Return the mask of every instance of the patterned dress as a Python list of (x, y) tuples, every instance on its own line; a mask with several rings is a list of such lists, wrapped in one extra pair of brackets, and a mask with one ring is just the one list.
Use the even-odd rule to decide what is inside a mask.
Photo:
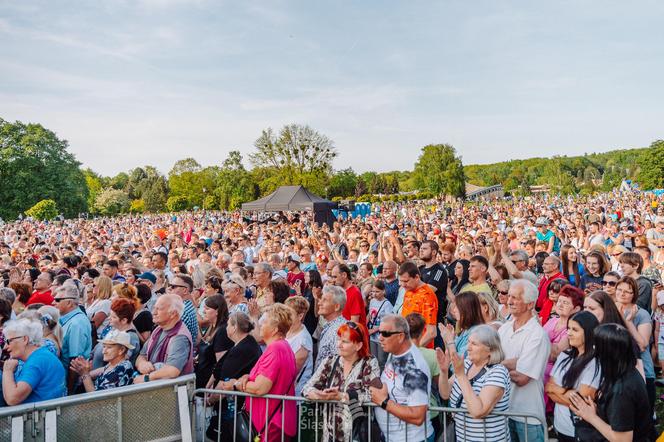
[(95, 378), (94, 383), (96, 391), (125, 386), (130, 384), (133, 378), (134, 369), (130, 361), (126, 359), (114, 367), (110, 369), (106, 366), (101, 374)]
[[(359, 408), (359, 403), (371, 401), (369, 387), (372, 380), (381, 377), (378, 362), (375, 357), (371, 356), (358, 360), (351, 370), (348, 377), (344, 380), (343, 364), (339, 356), (329, 356), (320, 364), (310, 380), (306, 383), (303, 389), (303, 395), (306, 396), (313, 389), (322, 390), (329, 388), (338, 387), (340, 392), (349, 394), (351, 400), (346, 404), (327, 404), (318, 406), (323, 409), (323, 442), (350, 442), (352, 438), (352, 432), (353, 416)], [(335, 365), (337, 358), (339, 362)]]

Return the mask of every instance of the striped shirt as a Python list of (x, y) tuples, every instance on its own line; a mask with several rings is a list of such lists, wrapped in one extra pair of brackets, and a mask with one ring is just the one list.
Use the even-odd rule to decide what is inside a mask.
[(192, 300), (184, 300), (184, 310), (182, 314), (181, 319), (188, 329), (192, 337), (192, 342), (196, 343), (198, 335), (198, 324), (196, 314), (196, 309)]
[[(471, 418), (469, 414), (454, 413), (456, 437), (457, 442), (468, 441), (493, 441), (500, 442), (509, 441), (510, 437), (507, 425), (507, 419), (502, 416), (490, 415), (482, 419)], [(473, 391), (478, 395), (484, 386), (495, 386), (504, 389), (504, 393), (494, 407), (492, 411), (507, 411), (509, 407), (509, 401), (511, 389), (511, 384), (508, 370), (503, 365), (497, 364), (487, 368), (486, 372), (472, 384)], [(455, 379), (450, 396), (450, 406), (455, 407), (462, 395), (459, 383)], [(465, 360), (465, 371), (468, 372), (472, 362)], [(462, 400), (459, 408), (467, 409), (466, 400)]]

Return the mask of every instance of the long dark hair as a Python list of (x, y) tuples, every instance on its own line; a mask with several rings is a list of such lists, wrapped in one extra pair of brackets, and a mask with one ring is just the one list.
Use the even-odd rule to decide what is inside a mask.
[[(570, 244), (565, 244), (560, 251), (560, 255), (562, 263), (562, 268), (563, 274), (567, 280), (570, 280), (569, 266), (570, 262), (568, 257), (568, 253), (570, 249), (577, 249)], [(578, 250), (577, 253), (577, 261), (573, 263), (574, 285), (578, 287), (580, 284), (580, 274), (579, 263)]]
[(634, 368), (636, 364), (636, 358), (633, 345), (633, 339), (628, 330), (623, 326), (616, 324), (601, 324), (595, 331), (595, 354), (601, 369), (601, 377), (598, 392), (598, 399), (608, 394), (618, 380), (625, 376), (625, 374)]
[(453, 265), (451, 274), (454, 279), (455, 277), (455, 269), (457, 264), (461, 264), (463, 269), (462, 276), (460, 280), (456, 280), (456, 282), (452, 285), (452, 289), (455, 295), (456, 295), (465, 284), (469, 282), (469, 268), (470, 262), (464, 259), (460, 259), (455, 261)]
[(603, 319), (601, 324), (607, 324), (611, 323), (620, 325), (626, 327), (625, 320), (617, 308), (613, 299), (604, 291), (599, 290), (590, 294), (589, 297), (599, 304), (603, 310)]
[(317, 270), (309, 270), (309, 287), (323, 288), (323, 284), (321, 276), (319, 271)]
[[(591, 313), (587, 311), (580, 311), (570, 317), (569, 321), (573, 321), (579, 324), (584, 331), (584, 353), (580, 356), (577, 348), (571, 347), (564, 352), (570, 357), (561, 364), (561, 368), (569, 364), (569, 368), (563, 377), (562, 382), (562, 387), (569, 389), (575, 388), (575, 385), (581, 374), (589, 362), (594, 359), (594, 330), (599, 324), (597, 318)], [(595, 377), (598, 374), (599, 368), (596, 364), (595, 369)]]
[(225, 299), (223, 295), (219, 294), (215, 294), (205, 298), (205, 305), (209, 308), (213, 309), (217, 311), (217, 320), (215, 324), (211, 324), (211, 334), (220, 326), (228, 321), (229, 313), (227, 304)]
[(460, 294), (455, 297), (455, 303), (459, 313), (458, 327), (462, 330), (467, 330), (472, 327), (477, 325), (484, 324), (484, 320), (482, 314), (481, 304), (478, 295), (473, 292), (469, 291)]

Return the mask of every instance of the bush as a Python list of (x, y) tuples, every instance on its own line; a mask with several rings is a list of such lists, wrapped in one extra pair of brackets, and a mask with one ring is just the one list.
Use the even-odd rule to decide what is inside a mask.
[(27, 216), (41, 221), (46, 220), (50, 220), (54, 218), (58, 215), (57, 207), (55, 201), (50, 199), (41, 200), (29, 209), (24, 212)]
[(141, 213), (145, 212), (145, 203), (143, 199), (136, 199), (131, 202), (129, 210), (130, 213)]
[(214, 210), (218, 208), (218, 204), (216, 199), (214, 195), (209, 195), (204, 198), (202, 209), (203, 208), (207, 210)]
[(189, 203), (186, 197), (182, 196), (173, 196), (169, 197), (166, 204), (169, 211), (173, 212), (177, 212), (185, 210), (188, 208)]

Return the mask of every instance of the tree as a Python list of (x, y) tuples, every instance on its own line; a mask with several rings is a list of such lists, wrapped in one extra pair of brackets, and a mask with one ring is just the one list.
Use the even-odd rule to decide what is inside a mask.
[(94, 206), (97, 196), (101, 192), (103, 188), (103, 184), (102, 179), (98, 174), (88, 168), (83, 171), (88, 192), (87, 205), (89, 209), (94, 212), (95, 211)]
[[(214, 193), (216, 198), (212, 204), (217, 203), (222, 210), (234, 210), (240, 207), (241, 203), (252, 200), (256, 195), (256, 187), (249, 172), (245, 168), (242, 162), (242, 156), (239, 151), (231, 151), (228, 156), (224, 161), (221, 169), (217, 177), (216, 186)], [(205, 203), (205, 208), (210, 209), (213, 207)]]
[(55, 201), (49, 199), (45, 200), (42, 200), (29, 209), (25, 211), (26, 216), (31, 217), (37, 220), (50, 220), (54, 218), (58, 215), (57, 207)]
[(219, 171), (218, 167), (208, 167), (204, 169), (197, 161), (192, 158), (186, 158), (175, 163), (168, 176), (168, 180), (169, 192), (171, 196), (179, 196), (184, 197), (187, 201), (187, 209), (196, 206), (202, 207), (206, 192), (214, 190), (215, 182)]
[(351, 167), (335, 173), (330, 179), (326, 196), (327, 198), (338, 197), (348, 197), (354, 194), (357, 181), (357, 176)]
[(188, 205), (188, 201), (185, 197), (181, 196), (172, 196), (168, 198), (166, 205), (169, 211), (176, 212), (186, 210)]
[(142, 194), (145, 205), (145, 209), (147, 212), (156, 213), (162, 211), (166, 208), (166, 204), (168, 197), (168, 185), (166, 180), (163, 176), (159, 176), (152, 181), (147, 189)]
[(428, 145), (422, 148), (422, 152), (415, 165), (414, 173), (417, 185), (422, 190), (428, 190), (437, 195), (443, 194), (462, 198), (465, 194), (465, 176), (461, 158), (456, 156), (456, 151), (451, 145), (445, 144), (439, 144), (437, 145)]
[(292, 185), (309, 183), (319, 187), (326, 187), (321, 184), (332, 172), (332, 162), (338, 154), (332, 140), (309, 127), (295, 124), (291, 124), (283, 127), (277, 138), (271, 128), (265, 129), (254, 144), (256, 151), (249, 156), (250, 160), (256, 167), (269, 169), (273, 170), (282, 184)]
[(145, 212), (145, 203), (143, 199), (135, 199), (133, 200), (132, 200), (129, 208), (129, 212), (132, 213), (141, 213)]
[(87, 210), (88, 190), (84, 174), (79, 168), (80, 164), (73, 155), (67, 151), (68, 144), (66, 140), (61, 140), (51, 131), (38, 124), (27, 124), (17, 121), (12, 124), (0, 118), (0, 202), (0, 217), (7, 219), (15, 218), (20, 213), (44, 199), (52, 199), (65, 216), (72, 217)]
[(650, 148), (643, 152), (638, 160), (638, 164), (640, 168), (637, 178), (640, 188), (644, 190), (659, 189), (664, 188), (664, 140), (657, 140), (651, 144)]
[(95, 202), (95, 209), (100, 213), (104, 215), (115, 215), (127, 212), (130, 206), (130, 201), (127, 193), (123, 190), (121, 190), (110, 187), (105, 189), (99, 193)]

